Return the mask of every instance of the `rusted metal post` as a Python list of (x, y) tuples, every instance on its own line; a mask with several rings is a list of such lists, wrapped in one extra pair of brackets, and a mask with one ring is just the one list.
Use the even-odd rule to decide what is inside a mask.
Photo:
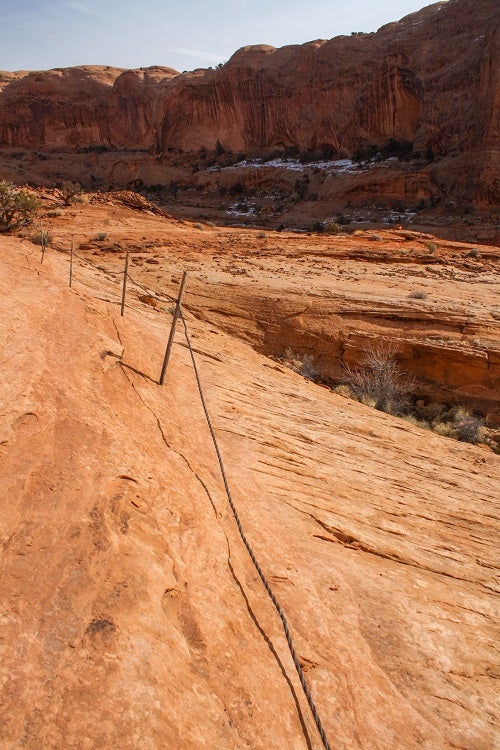
[(70, 260), (69, 281), (69, 287), (73, 286), (72, 285), (73, 262), (74, 244), (74, 235), (72, 235), (71, 247), (70, 254)]
[(163, 386), (166, 370), (167, 368), (174, 339), (176, 324), (181, 311), (181, 303), (187, 276), (187, 272), (183, 272), (183, 274), (179, 290), (179, 293), (175, 309), (170, 332), (160, 377), (159, 384)]
[(125, 301), (126, 291), (126, 287), (128, 270), (129, 254), (126, 250), (126, 255), (124, 273), (123, 286), (122, 291), (121, 312), (121, 316), (125, 315), (124, 314)]

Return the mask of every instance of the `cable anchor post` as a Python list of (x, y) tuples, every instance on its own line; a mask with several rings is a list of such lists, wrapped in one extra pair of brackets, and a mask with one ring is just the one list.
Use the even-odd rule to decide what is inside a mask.
[(182, 298), (187, 277), (187, 272), (183, 272), (182, 280), (181, 280), (178, 297), (175, 309), (170, 332), (159, 381), (159, 385), (163, 385), (173, 343), (177, 321), (181, 313), (181, 308)]

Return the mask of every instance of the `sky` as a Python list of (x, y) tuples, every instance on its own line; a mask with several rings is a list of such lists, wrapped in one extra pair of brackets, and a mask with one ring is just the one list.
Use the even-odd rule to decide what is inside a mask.
[(0, 70), (38, 70), (88, 64), (133, 68), (161, 65), (182, 71), (224, 63), (238, 48), (251, 44), (267, 44), (277, 47), (289, 44), (300, 44), (316, 39), (329, 39), (340, 34), (375, 31), (386, 23), (397, 20), (430, 4), (423, 0), (274, 0), (110, 0), (0, 0)]

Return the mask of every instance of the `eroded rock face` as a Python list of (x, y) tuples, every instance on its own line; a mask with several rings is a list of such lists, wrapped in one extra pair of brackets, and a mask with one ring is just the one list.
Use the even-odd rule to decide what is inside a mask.
[[(493, 510), (499, 477), (499, 459), (491, 451), (445, 439), (327, 391), (255, 352), (243, 339), (265, 334), (262, 327), (287, 316), (296, 334), (310, 324), (321, 297), (349, 318), (347, 328), (362, 331), (355, 314), (371, 299), (375, 315), (418, 282), (424, 285), (443, 315), (436, 323), (441, 337), (463, 303), (480, 334), (494, 333), (487, 312), (493, 272), (488, 261), (463, 285), (455, 280), (371, 272), (367, 261), (335, 257), (334, 247), (304, 246), (307, 238), (252, 237), (237, 231), (188, 226), (123, 206), (123, 195), (107, 206), (107, 197), (48, 219), (55, 243), (40, 266), (37, 247), (19, 238), (0, 237), (0, 368), (4, 398), (0, 418), (0, 600), (0, 745), (5, 748), (99, 750), (190, 750), (194, 747), (317, 750), (321, 747), (298, 684), (280, 626), (231, 518), (198, 396), (189, 355), (179, 330), (164, 388), (157, 384), (170, 317), (168, 297), (155, 311), (130, 288), (125, 317), (119, 315), (121, 258), (98, 243), (135, 242), (130, 276), (174, 296), (182, 268), (190, 267), (185, 312), (208, 404), (237, 506), (247, 535), (286, 614), (308, 682), (331, 743), (346, 750), (491, 750), (498, 736), (496, 587), (498, 526)], [(88, 249), (77, 249), (96, 265), (76, 259), (72, 290), (67, 285), (68, 243), (73, 232)], [(416, 300), (422, 322), (434, 326), (425, 304)], [(283, 293), (293, 296), (289, 306), (278, 307)], [(105, 229), (106, 239), (95, 238), (96, 227)], [(476, 290), (480, 273), (485, 294)], [(447, 247), (435, 250), (443, 261)]]
[(228, 151), (258, 154), (277, 148), (293, 147), (302, 150), (328, 148), (342, 155), (351, 154), (360, 144), (381, 146), (389, 140), (408, 141), (423, 155), (461, 155), (457, 168), (429, 166), (425, 172), (461, 200), (487, 206), (497, 201), (493, 164), (498, 143), (498, 119), (496, 114), (499, 98), (497, 25), (498, 11), (495, 0), (452, 0), (435, 4), (396, 23), (386, 25), (375, 34), (358, 34), (277, 49), (262, 45), (242, 48), (219, 70), (198, 70), (182, 75), (166, 67), (129, 71), (88, 67), (26, 74), (9, 81), (10, 74), (4, 75), (0, 112), (0, 145), (45, 150), (108, 149), (145, 151), (145, 163), (155, 154), (167, 160), (170, 151), (194, 153), (203, 148), (214, 150), (217, 142)]

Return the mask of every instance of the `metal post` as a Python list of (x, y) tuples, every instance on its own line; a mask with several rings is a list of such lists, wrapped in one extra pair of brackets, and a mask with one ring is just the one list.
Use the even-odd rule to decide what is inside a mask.
[(121, 316), (125, 315), (124, 314), (125, 300), (126, 292), (126, 288), (128, 268), (129, 254), (127, 250), (126, 252), (125, 267), (124, 272), (123, 287), (122, 291), (121, 312)]
[(69, 287), (73, 286), (72, 285), (73, 260), (74, 246), (74, 235), (72, 235), (71, 247), (70, 256), (70, 261), (69, 282)]
[(168, 341), (159, 382), (160, 385), (163, 385), (166, 371), (173, 343), (176, 325), (181, 309), (182, 298), (187, 276), (187, 272), (183, 272), (183, 274), (179, 290), (179, 293), (175, 309), (172, 323)]
[(45, 245), (45, 236), (43, 228), (43, 224), (41, 220), (40, 224), (41, 242), (41, 249), (42, 247), (41, 254), (41, 259), (40, 263), (42, 264), (44, 259)]

